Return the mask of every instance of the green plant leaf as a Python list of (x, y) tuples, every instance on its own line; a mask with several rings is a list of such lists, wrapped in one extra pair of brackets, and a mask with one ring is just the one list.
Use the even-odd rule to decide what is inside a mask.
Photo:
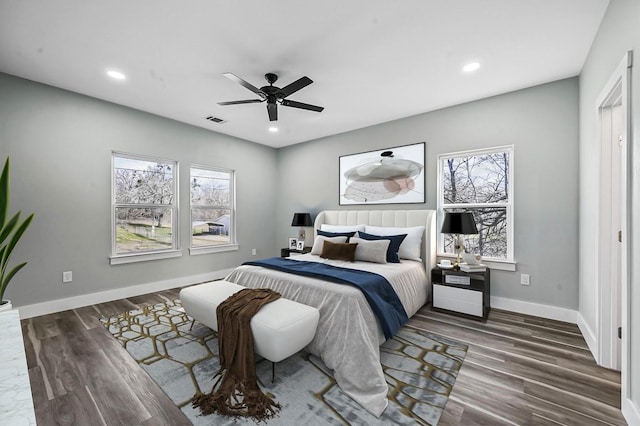
[(21, 212), (19, 212), (11, 218), (8, 223), (5, 224), (0, 230), (0, 244), (2, 244), (15, 228), (19, 219)]
[(24, 267), (27, 263), (28, 262), (24, 262), (24, 263), (18, 265), (11, 270), (9, 272), (0, 283), (0, 301), (4, 300), (4, 293), (8, 284), (11, 280), (17, 273), (18, 271)]
[(6, 218), (8, 214), (9, 206), (9, 156), (7, 158), (0, 176), (0, 226), (4, 226)]
[(11, 238), (0, 261), (0, 265), (2, 265), (2, 269), (5, 270), (8, 261), (14, 248), (30, 224), (34, 216), (33, 212), (31, 215), (26, 218), (22, 224), (20, 224)]
[[(14, 248), (30, 224), (34, 217), (33, 213), (20, 224), (20, 211), (7, 221), (9, 213), (10, 183), (9, 175), (10, 163), (9, 157), (7, 157), (4, 166), (0, 175), (0, 301), (3, 300), (5, 290), (11, 280), (28, 262), (21, 263), (7, 272), (8, 263)], [(4, 243), (8, 240), (8, 243)]]

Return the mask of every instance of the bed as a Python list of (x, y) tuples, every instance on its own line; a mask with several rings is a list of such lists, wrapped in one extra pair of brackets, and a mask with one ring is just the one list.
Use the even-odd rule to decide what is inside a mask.
[[(241, 265), (225, 279), (250, 288), (272, 288), (286, 298), (318, 308), (320, 312), (320, 320), (314, 339), (307, 347), (308, 351), (320, 357), (327, 366), (333, 370), (336, 381), (343, 391), (374, 415), (379, 417), (387, 406), (387, 386), (380, 362), (379, 346), (386, 340), (381, 326), (362, 292), (353, 286), (328, 282), (318, 278), (298, 276), (260, 266)], [(346, 262), (339, 260), (327, 260), (313, 254), (295, 256), (293, 260), (325, 263), (345, 268), (353, 268), (377, 273), (385, 277), (397, 294), (408, 317), (414, 315), (428, 300), (431, 288), (429, 271), (435, 264), (435, 210), (358, 210), (354, 211), (322, 211), (316, 218), (314, 226), (314, 240), (323, 225), (330, 227), (366, 225), (370, 227), (424, 227), (419, 244), (420, 257), (412, 260), (401, 258), (399, 263)]]

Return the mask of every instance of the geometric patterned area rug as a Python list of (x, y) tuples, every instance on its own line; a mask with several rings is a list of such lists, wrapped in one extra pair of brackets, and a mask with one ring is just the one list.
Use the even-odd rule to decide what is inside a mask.
[[(388, 395), (389, 405), (380, 418), (376, 418), (343, 393), (333, 378), (332, 373), (319, 358), (303, 350), (276, 365), (275, 383), (271, 383), (271, 361), (260, 359), (257, 363), (257, 371), (260, 388), (283, 406), (278, 415), (265, 423), (269, 425), (306, 425), (348, 424), (369, 425), (408, 424), (437, 425), (467, 351), (467, 346), (443, 337), (405, 326), (392, 339), (381, 345), (381, 361), (389, 388)], [(196, 391), (209, 392), (213, 384), (213, 377), (218, 370), (218, 342), (215, 332), (197, 321), (191, 330), (192, 319), (184, 312), (178, 300), (127, 312), (108, 318), (101, 318), (101, 322), (191, 421), (195, 425), (222, 425), (255, 424), (252, 420), (216, 415), (202, 416), (198, 409), (193, 409), (190, 402)]]

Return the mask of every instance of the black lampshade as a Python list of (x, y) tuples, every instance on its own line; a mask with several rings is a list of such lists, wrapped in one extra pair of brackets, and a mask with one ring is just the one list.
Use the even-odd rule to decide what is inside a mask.
[(310, 214), (308, 213), (294, 213), (294, 214), (291, 226), (304, 227), (309, 227), (313, 226), (313, 225)]
[(455, 212), (451, 213), (447, 212), (445, 215), (441, 231), (441, 233), (450, 234), (478, 234), (473, 214), (469, 212)]

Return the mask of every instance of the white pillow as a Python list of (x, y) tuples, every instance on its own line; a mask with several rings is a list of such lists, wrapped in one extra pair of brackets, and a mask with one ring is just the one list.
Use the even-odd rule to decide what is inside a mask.
[(364, 232), (374, 235), (382, 236), (391, 235), (399, 235), (406, 234), (407, 236), (400, 246), (398, 253), (399, 258), (414, 260), (420, 261), (422, 238), (425, 230), (425, 226), (409, 227), (382, 227), (366, 225)]
[(378, 263), (387, 263), (387, 250), (391, 240), (367, 240), (356, 237), (350, 237), (350, 243), (358, 243), (355, 253), (355, 261), (362, 261)]
[(365, 224), (357, 225), (338, 225), (322, 224), (320, 228), (321, 230), (329, 232), (350, 232), (365, 231)]
[(346, 243), (348, 237), (344, 236), (331, 237), (321, 236), (317, 236), (313, 244), (312, 249), (310, 253), (314, 255), (318, 255), (319, 256), (322, 252), (324, 241), (329, 241), (335, 243)]

